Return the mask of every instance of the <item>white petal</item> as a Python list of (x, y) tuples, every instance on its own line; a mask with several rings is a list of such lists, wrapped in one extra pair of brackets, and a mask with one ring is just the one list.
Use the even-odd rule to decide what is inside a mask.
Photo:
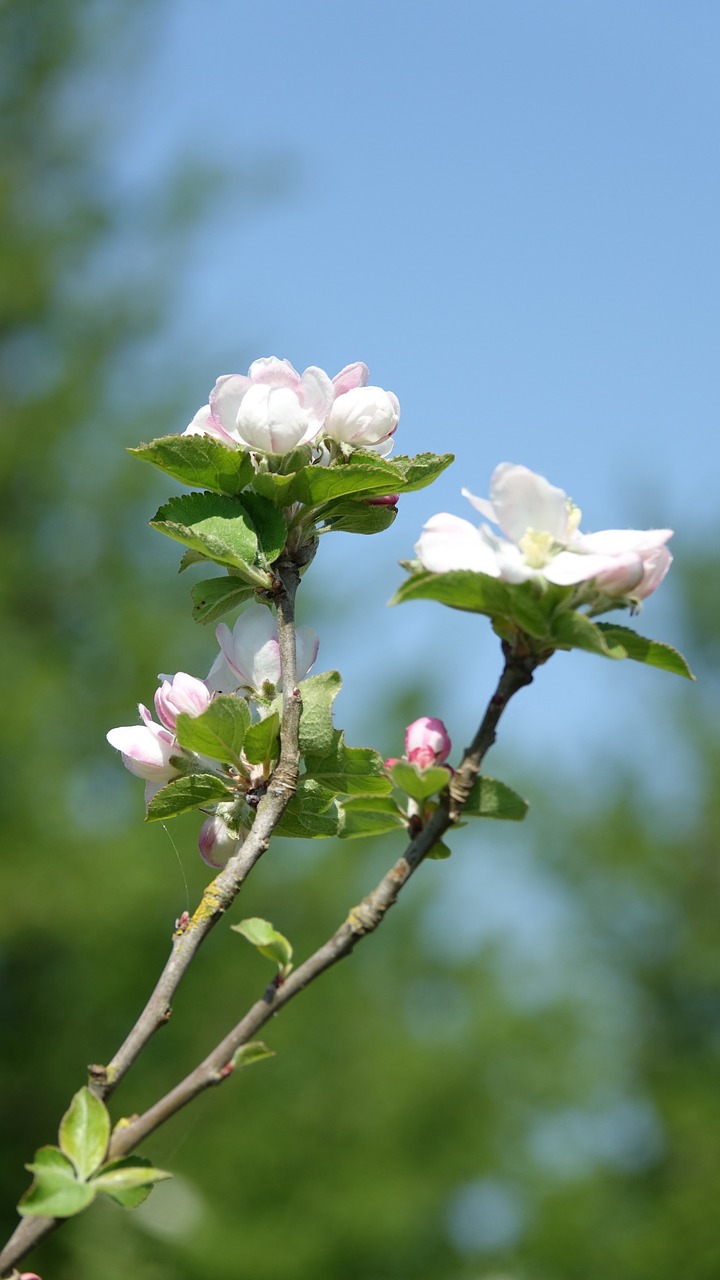
[(561, 541), (565, 540), (568, 530), (568, 500), (564, 491), (552, 485), (543, 477), (522, 466), (504, 463), (496, 468), (491, 481), (490, 495), (497, 523), (502, 530), (512, 541), (519, 543), (528, 530), (548, 533), (554, 538)]
[(457, 570), (466, 570), (485, 573), (495, 577), (499, 576), (496, 560), (492, 550), (478, 529), (469, 522), (449, 513), (439, 513), (431, 518), (424, 526), (420, 537), (415, 546), (415, 551), (424, 568), (432, 572), (439, 573)]

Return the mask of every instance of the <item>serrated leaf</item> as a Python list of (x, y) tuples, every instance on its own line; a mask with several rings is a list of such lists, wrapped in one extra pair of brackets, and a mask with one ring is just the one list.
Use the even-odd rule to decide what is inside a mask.
[(240, 1046), (235, 1052), (231, 1061), (234, 1068), (241, 1069), (254, 1064), (267, 1058), (275, 1056), (275, 1051), (270, 1049), (262, 1041), (252, 1041)]
[(287, 538), (287, 524), (284, 516), (270, 500), (256, 492), (248, 491), (242, 495), (243, 503), (251, 519), (257, 536), (262, 559), (269, 565), (279, 557), (284, 549)]
[(599, 625), (593, 622), (584, 614), (576, 610), (560, 610), (552, 617), (551, 632), (551, 643), (564, 648), (579, 649), (617, 660), (626, 657), (626, 652), (622, 645), (610, 638), (605, 637)]
[(143, 1202), (157, 1182), (169, 1179), (172, 1175), (165, 1171), (152, 1167), (148, 1160), (137, 1156), (131, 1156), (121, 1160), (110, 1162), (92, 1179), (91, 1184), (98, 1191), (108, 1196), (125, 1208), (134, 1208)]
[(397, 508), (393, 506), (370, 504), (365, 498), (352, 501), (345, 501), (334, 503), (323, 509), (321, 516), (326, 526), (334, 531), (371, 535), (385, 530), (393, 523), (397, 515)]
[(224, 576), (200, 581), (192, 586), (191, 595), (194, 602), (192, 612), (193, 617), (198, 623), (207, 624), (215, 621), (253, 596), (256, 590), (235, 576)]
[(87, 1087), (83, 1087), (74, 1096), (60, 1124), (59, 1137), (61, 1152), (71, 1160), (81, 1181), (86, 1179), (102, 1164), (110, 1137), (111, 1125), (109, 1114), (103, 1102), (94, 1096)]
[(601, 622), (595, 624), (603, 634), (605, 641), (610, 645), (621, 645), (628, 658), (694, 680), (694, 676), (683, 656), (674, 648), (667, 644), (645, 638), (629, 628), (614, 624)]
[(234, 792), (220, 779), (210, 774), (192, 774), (171, 781), (153, 797), (147, 808), (146, 821), (155, 821), (168, 819), (190, 810), (222, 800), (227, 800)]
[(507, 785), (489, 777), (478, 776), (462, 811), (463, 816), (471, 816), (518, 821), (523, 820), (528, 810), (528, 803)]
[(207, 436), (169, 435), (128, 450), (135, 456), (152, 463), (167, 474), (190, 486), (198, 486), (221, 494), (236, 495), (254, 478), (254, 468), (249, 453), (227, 447), (219, 441)]
[(377, 836), (406, 826), (407, 819), (392, 796), (373, 796), (359, 795), (340, 802), (341, 825), (338, 833), (341, 838), (349, 839), (370, 836)]
[(251, 517), (242, 499), (205, 492), (189, 494), (173, 498), (158, 510), (150, 525), (161, 532), (222, 565), (234, 568), (244, 580), (254, 586), (266, 588), (272, 585), (272, 577), (261, 562), (258, 537)]
[(392, 788), (386, 772), (383, 759), (376, 751), (368, 748), (350, 748), (345, 745), (342, 731), (335, 730), (328, 750), (321, 755), (311, 752), (305, 752), (306, 775), (313, 778), (328, 790), (336, 794), (388, 794)]
[(332, 837), (338, 834), (340, 815), (334, 793), (323, 787), (314, 780), (303, 776), (299, 781), (297, 791), (286, 809), (280, 822), (274, 830), (274, 835), (283, 837), (311, 839)]
[(265, 957), (274, 962), (282, 972), (288, 973), (293, 952), (291, 944), (282, 934), (275, 930), (270, 922), (258, 917), (244, 919), (239, 924), (231, 926), (232, 930), (239, 933)]
[(255, 491), (278, 507), (286, 507), (290, 505), (292, 500), (288, 494), (295, 479), (294, 473), (285, 475), (264, 472), (255, 476), (252, 487)]
[(492, 618), (507, 619), (536, 639), (544, 640), (548, 636), (550, 612), (555, 603), (555, 596), (544, 598), (541, 588), (534, 583), (509, 584), (485, 574), (464, 570), (435, 574), (421, 570), (415, 572), (400, 586), (389, 603), (393, 605), (412, 600), (433, 600), (459, 610), (483, 614)]
[(299, 687), (302, 697), (302, 709), (300, 721), (299, 738), (300, 751), (302, 755), (312, 754), (320, 756), (331, 750), (333, 745), (335, 732), (332, 721), (332, 704), (342, 685), (340, 674), (336, 671), (329, 671), (309, 677), (301, 682)]
[(177, 716), (176, 731), (177, 740), (183, 748), (224, 763), (236, 763), (252, 718), (246, 700), (233, 694), (224, 694), (214, 697), (205, 711), (196, 717), (183, 712)]
[(181, 557), (178, 569), (179, 574), (195, 564), (202, 563), (212, 563), (211, 559), (206, 555), (198, 551), (193, 550), (190, 548), (186, 548)]
[(431, 453), (424, 453), (411, 457), (402, 454), (390, 460), (401, 478), (401, 489), (403, 493), (417, 491), (431, 484), (454, 460), (454, 455), (450, 453), (439, 455)]
[(88, 1206), (96, 1196), (92, 1184), (78, 1181), (73, 1162), (56, 1147), (46, 1146), (37, 1151), (33, 1162), (25, 1167), (35, 1176), (32, 1185), (22, 1197), (18, 1205), (18, 1213), (22, 1216), (43, 1216), (63, 1218), (73, 1216)]
[(276, 756), (278, 749), (280, 719), (279, 712), (275, 711), (260, 721), (250, 726), (245, 735), (243, 746), (243, 752), (248, 762), (252, 764), (263, 764)]
[(393, 782), (398, 788), (417, 802), (422, 803), (431, 796), (443, 790), (448, 785), (451, 775), (449, 768), (442, 766), (430, 766), (421, 770), (415, 763), (403, 760), (397, 760), (389, 769), (390, 776)]
[(396, 491), (398, 473), (392, 465), (378, 458), (372, 459), (366, 454), (361, 462), (335, 463), (330, 466), (306, 466), (297, 473), (289, 492), (290, 499), (311, 506), (318, 506), (344, 498), (350, 495), (382, 496)]

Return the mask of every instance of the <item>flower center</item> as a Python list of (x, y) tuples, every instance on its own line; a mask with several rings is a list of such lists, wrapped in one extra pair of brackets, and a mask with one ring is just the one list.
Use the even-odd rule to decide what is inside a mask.
[(552, 557), (560, 548), (551, 534), (547, 532), (540, 532), (529, 528), (520, 540), (518, 544), (529, 566), (535, 569), (539, 569), (545, 566)]

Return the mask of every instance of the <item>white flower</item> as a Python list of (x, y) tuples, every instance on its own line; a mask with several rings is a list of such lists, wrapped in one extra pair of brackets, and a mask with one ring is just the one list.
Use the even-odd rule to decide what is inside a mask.
[(141, 703), (138, 708), (144, 724), (114, 728), (105, 735), (110, 745), (121, 752), (123, 764), (134, 775), (146, 780), (145, 800), (147, 804), (166, 783), (178, 776), (178, 770), (170, 764), (170, 757), (179, 753), (173, 733), (169, 729), (153, 722), (151, 712)]
[(389, 441), (396, 429), (400, 414), (399, 401), (393, 393), (374, 386), (358, 386), (337, 396), (333, 404), (323, 430), (322, 434), (340, 442), (359, 447), (373, 447)]
[[(247, 608), (238, 618), (232, 630), (223, 622), (218, 625), (216, 632), (221, 651), (211, 668), (206, 683), (210, 691), (226, 693), (242, 688), (253, 694), (272, 697), (272, 692), (281, 690), (281, 662), (276, 621), (269, 609), (258, 603)], [(297, 676), (298, 680), (306, 675), (316, 660), (319, 643), (317, 635), (310, 627), (298, 627), (296, 634)]]

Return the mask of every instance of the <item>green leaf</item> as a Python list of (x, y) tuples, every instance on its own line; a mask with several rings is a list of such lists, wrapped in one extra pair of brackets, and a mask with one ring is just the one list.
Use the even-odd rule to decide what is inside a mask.
[(284, 516), (270, 500), (260, 494), (249, 491), (242, 495), (243, 504), (249, 515), (257, 535), (261, 556), (268, 565), (272, 564), (281, 554), (284, 549), (287, 538), (287, 524)]
[(306, 466), (296, 474), (288, 495), (290, 501), (303, 503), (309, 506), (317, 506), (352, 495), (383, 496), (397, 491), (399, 474), (392, 465), (378, 458), (371, 459), (366, 453), (361, 462), (335, 463), (330, 466)]
[[(450, 453), (439, 455), (431, 453), (423, 453), (412, 457), (401, 455), (389, 460), (398, 474), (399, 483), (398, 487), (402, 493), (417, 491), (431, 484), (454, 460), (454, 455)], [(394, 488), (388, 492), (395, 492)]]
[(595, 624), (603, 634), (605, 640), (610, 646), (621, 645), (627, 658), (694, 680), (694, 676), (683, 656), (670, 645), (643, 637), (629, 628), (613, 624), (603, 622)]
[(341, 820), (339, 835), (344, 839), (380, 835), (406, 826), (407, 819), (392, 796), (370, 796), (360, 795), (341, 801), (339, 805)]
[(332, 721), (332, 704), (342, 685), (340, 674), (335, 670), (308, 677), (299, 686), (302, 697), (302, 708), (299, 733), (300, 751), (302, 755), (312, 754), (322, 756), (333, 748), (335, 732)]
[(92, 1180), (91, 1185), (97, 1190), (108, 1196), (125, 1208), (134, 1208), (145, 1200), (156, 1183), (170, 1178), (172, 1174), (151, 1166), (150, 1161), (138, 1156), (129, 1156), (124, 1159), (111, 1162), (104, 1166)]
[(254, 586), (265, 588), (272, 586), (272, 578), (261, 560), (258, 535), (249, 511), (241, 498), (207, 493), (193, 493), (173, 498), (158, 510), (150, 525), (219, 564), (235, 568), (244, 580)]
[(593, 622), (583, 613), (576, 610), (564, 610), (560, 609), (552, 618), (551, 642), (556, 646), (568, 649), (579, 649), (613, 659), (621, 659), (627, 656), (623, 646), (605, 638), (598, 624)]
[(278, 711), (273, 711), (270, 715), (250, 726), (245, 735), (243, 746), (243, 752), (248, 762), (252, 764), (263, 764), (276, 756), (278, 751), (280, 717)]
[(428, 859), (435, 860), (443, 860), (449, 858), (452, 852), (450, 848), (442, 841), (437, 841), (432, 847), (426, 856)]
[(177, 715), (176, 733), (179, 744), (186, 749), (224, 763), (237, 763), (244, 737), (251, 721), (249, 706), (245, 699), (232, 694), (225, 694), (214, 697), (205, 711), (196, 717), (183, 712)]
[(253, 1065), (258, 1062), (267, 1058), (275, 1056), (275, 1051), (270, 1049), (262, 1041), (252, 1041), (240, 1046), (235, 1052), (231, 1061), (233, 1067), (241, 1069)]
[(195, 564), (202, 563), (212, 563), (209, 557), (201, 552), (186, 548), (181, 557), (178, 569), (178, 574)]
[(419, 803), (423, 802), (431, 796), (443, 790), (448, 785), (451, 775), (450, 770), (443, 766), (430, 766), (421, 770), (415, 763), (403, 760), (398, 760), (390, 767), (389, 772), (393, 783), (403, 792)]
[(258, 917), (244, 919), (239, 924), (231, 926), (232, 930), (238, 932), (250, 942), (262, 955), (275, 963), (283, 974), (287, 974), (290, 970), (293, 951), (291, 944), (284, 936), (274, 929), (270, 922)]
[(237, 577), (232, 575), (199, 581), (192, 587), (191, 594), (194, 603), (192, 613), (193, 617), (198, 623), (207, 624), (216, 621), (228, 612), (255, 595), (254, 588), (246, 584)]
[(254, 477), (254, 468), (249, 453), (227, 447), (218, 440), (204, 436), (169, 435), (128, 450), (135, 456), (152, 463), (166, 473), (191, 487), (196, 486), (226, 495), (238, 495)]
[(221, 800), (227, 800), (229, 795), (235, 794), (222, 780), (210, 774), (192, 774), (171, 781), (156, 794), (151, 800), (146, 813), (146, 821), (154, 821), (168, 819), (190, 810)]
[(480, 776), (476, 779), (467, 801), (463, 807), (463, 816), (472, 816), (519, 821), (525, 818), (528, 808), (528, 803), (514, 791), (503, 783), (491, 778)]
[(110, 1137), (111, 1125), (109, 1114), (103, 1102), (96, 1098), (87, 1087), (83, 1087), (74, 1096), (71, 1103), (60, 1124), (59, 1137), (61, 1151), (72, 1161), (80, 1181), (87, 1179), (102, 1164)]
[(349, 748), (345, 745), (343, 732), (335, 730), (329, 750), (321, 755), (308, 751), (305, 755), (306, 776), (313, 778), (328, 790), (336, 794), (388, 794), (391, 789), (391, 783), (387, 775), (382, 757), (374, 750), (367, 748)]
[(399, 588), (390, 602), (393, 605), (412, 600), (434, 600), (459, 610), (480, 613), (495, 619), (506, 619), (534, 638), (544, 640), (548, 634), (551, 613), (555, 603), (555, 596), (544, 592), (535, 582), (508, 584), (485, 574), (462, 570), (439, 574), (420, 570), (413, 573)]
[(334, 503), (322, 511), (322, 518), (326, 526), (334, 531), (371, 535), (385, 530), (393, 523), (397, 515), (397, 507), (371, 504), (365, 499), (354, 501), (345, 501)]
[(334, 792), (323, 787), (313, 779), (302, 776), (299, 782), (296, 794), (290, 802), (274, 832), (276, 836), (308, 839), (332, 837), (338, 834), (340, 815)]
[(25, 1166), (35, 1176), (32, 1185), (22, 1197), (18, 1205), (18, 1211), (21, 1216), (43, 1216), (65, 1218), (79, 1213), (91, 1203), (96, 1195), (92, 1184), (78, 1181), (72, 1161), (55, 1146), (44, 1146), (36, 1152), (34, 1162)]
[(294, 473), (284, 475), (266, 472), (256, 475), (253, 482), (253, 489), (259, 494), (264, 497), (278, 507), (286, 507), (291, 505), (290, 491), (295, 479)]

